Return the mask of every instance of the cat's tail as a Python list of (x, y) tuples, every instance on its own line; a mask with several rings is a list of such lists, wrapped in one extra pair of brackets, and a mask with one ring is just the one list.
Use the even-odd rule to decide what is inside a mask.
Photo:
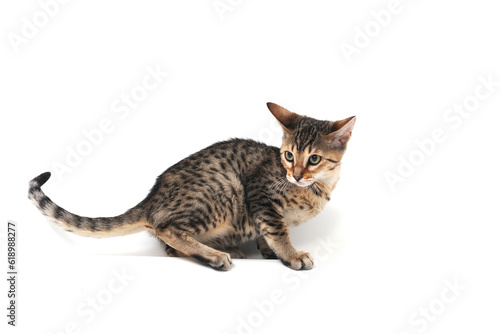
[(51, 175), (50, 171), (42, 174), (30, 181), (28, 196), (41, 212), (43, 214), (51, 220), (67, 231), (83, 236), (94, 237), (98, 238), (125, 235), (139, 232), (150, 227), (145, 218), (144, 210), (137, 206), (129, 210), (123, 214), (115, 217), (96, 218), (82, 217), (69, 212), (56, 204), (41, 190), (41, 186), (47, 182)]

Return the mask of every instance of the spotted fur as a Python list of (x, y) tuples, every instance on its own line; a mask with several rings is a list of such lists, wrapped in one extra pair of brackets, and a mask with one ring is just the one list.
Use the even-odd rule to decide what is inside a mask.
[[(321, 212), (328, 201), (339, 177), (341, 160), (355, 121), (354, 117), (335, 122), (320, 121), (293, 113), (275, 104), (269, 103), (268, 107), (282, 126), (284, 134), (281, 149), (250, 140), (234, 139), (214, 144), (180, 161), (160, 175), (147, 197), (135, 207), (116, 217), (100, 218), (89, 218), (73, 214), (58, 206), (43, 193), (41, 186), (51, 177), (49, 172), (41, 174), (30, 182), (28, 196), (43, 214), (66, 230), (83, 236), (100, 237), (118, 236), (146, 230), (157, 237), (164, 243), (168, 256), (189, 256), (220, 270), (228, 270), (231, 265), (231, 258), (240, 258), (245, 256), (237, 247), (245, 241), (256, 240), (259, 248), (265, 258), (278, 258), (286, 265), (294, 269), (310, 269), (313, 265), (313, 259), (308, 253), (296, 251), (290, 241), (288, 228), (299, 224)], [(313, 155), (321, 156), (320, 163), (313, 165), (307, 161)], [(285, 158), (286, 151), (295, 158), (291, 162)]]

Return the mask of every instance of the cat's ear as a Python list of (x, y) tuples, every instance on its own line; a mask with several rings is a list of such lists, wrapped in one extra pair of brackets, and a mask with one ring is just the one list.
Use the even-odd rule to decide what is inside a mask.
[(290, 132), (295, 129), (297, 124), (301, 117), (301, 116), (286, 109), (274, 103), (269, 102), (267, 105), (268, 108), (277, 120), (282, 126), (285, 132)]
[(355, 124), (356, 118), (357, 117), (353, 116), (342, 120), (330, 123), (330, 127), (331, 133), (325, 136), (335, 148), (340, 149), (344, 149), (351, 136), (352, 131)]

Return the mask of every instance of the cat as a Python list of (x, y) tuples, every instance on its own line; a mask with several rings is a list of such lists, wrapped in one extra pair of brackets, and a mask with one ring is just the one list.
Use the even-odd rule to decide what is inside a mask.
[(231, 258), (244, 258), (244, 253), (236, 247), (243, 242), (255, 240), (264, 258), (277, 258), (288, 267), (297, 270), (311, 269), (315, 263), (309, 253), (296, 251), (290, 240), (288, 228), (298, 225), (321, 212), (329, 200), (339, 178), (341, 163), (356, 120), (355, 116), (334, 122), (318, 120), (297, 114), (273, 103), (267, 103), (268, 107), (283, 129), (282, 146), (278, 148), (251, 140), (235, 139), (216, 143), (180, 161), (161, 174), (145, 199), (136, 206), (116, 217), (102, 218), (86, 218), (69, 212), (54, 203), (40, 188), (51, 176), (50, 172), (44, 173), (30, 181), (28, 196), (43, 214), (66, 230), (80, 235), (99, 238), (124, 235), (147, 230), (162, 242), (168, 256), (188, 256), (219, 270), (228, 270), (232, 263)]

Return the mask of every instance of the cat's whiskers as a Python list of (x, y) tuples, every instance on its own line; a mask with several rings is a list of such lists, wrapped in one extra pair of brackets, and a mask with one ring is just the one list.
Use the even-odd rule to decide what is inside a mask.
[(284, 192), (289, 185), (290, 185), (289, 181), (285, 178), (283, 178), (283, 185), (281, 187), (279, 193), (280, 191), (280, 194), (284, 193)]
[(269, 191), (273, 198), (277, 195), (280, 194), (282, 194), (289, 184), (288, 179), (287, 181), (285, 177), (283, 177), (276, 179), (269, 187)]
[(312, 183), (309, 187), (311, 190), (315, 195), (319, 195), (320, 193), (318, 189), (318, 185), (316, 183)]
[(320, 195), (324, 194), (328, 199), (329, 197), (329, 195), (328, 194), (332, 191), (329, 191), (328, 187), (325, 183), (318, 180), (315, 180), (314, 182), (310, 187), (313, 192), (314, 193), (319, 196)]
[(276, 192), (278, 187), (281, 185), (282, 179), (283, 178), (279, 178), (275, 180), (274, 180), (270, 186), (268, 187), (269, 193), (270, 194), (274, 196)]
[(310, 187), (314, 194), (319, 195), (323, 192), (324, 192), (321, 186), (319, 181), (315, 180), (314, 181), (310, 186)]
[(283, 178), (279, 178), (275, 180), (274, 180), (270, 186), (269, 185), (269, 190), (270, 192), (274, 192), (280, 183), (281, 183), (282, 179)]

